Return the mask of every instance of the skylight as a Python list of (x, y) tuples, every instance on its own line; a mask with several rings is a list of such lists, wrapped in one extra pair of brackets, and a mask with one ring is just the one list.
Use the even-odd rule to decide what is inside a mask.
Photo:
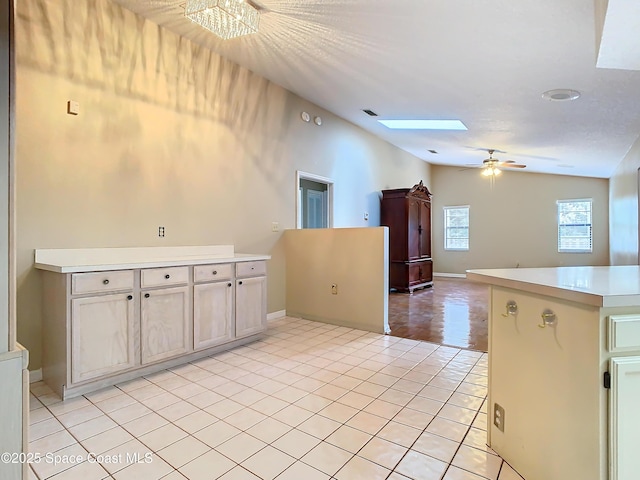
[(382, 124), (391, 129), (410, 129), (433, 130), (467, 130), (467, 127), (459, 120), (431, 120), (420, 119), (416, 120), (377, 120)]

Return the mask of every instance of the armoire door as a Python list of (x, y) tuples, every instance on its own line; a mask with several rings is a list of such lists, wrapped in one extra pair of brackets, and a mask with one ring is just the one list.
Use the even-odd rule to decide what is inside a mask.
[(420, 202), (420, 224), (419, 231), (420, 229), (419, 252), (421, 257), (431, 257), (431, 219), (430, 204), (427, 202)]
[(420, 251), (421, 245), (420, 223), (421, 219), (421, 203), (415, 199), (411, 198), (407, 198), (407, 218), (408, 240), (408, 261), (419, 259), (422, 256)]

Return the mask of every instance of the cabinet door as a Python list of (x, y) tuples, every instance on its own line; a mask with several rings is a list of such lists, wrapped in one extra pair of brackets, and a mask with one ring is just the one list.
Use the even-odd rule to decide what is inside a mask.
[(391, 262), (396, 261), (406, 261), (408, 258), (408, 239), (407, 216), (408, 201), (404, 196), (392, 198), (383, 198), (381, 206), (381, 225), (389, 227), (389, 259)]
[(427, 260), (420, 262), (420, 283), (427, 283), (433, 281), (433, 276), (432, 271), (433, 269), (431, 260)]
[(237, 338), (261, 332), (266, 329), (266, 277), (254, 277), (236, 280), (236, 323), (235, 334)]
[(429, 202), (421, 202), (420, 207), (420, 223), (419, 227), (420, 235), (420, 241), (419, 248), (421, 257), (431, 257), (431, 211)]
[(218, 282), (207, 284), (194, 285), (194, 349), (201, 349), (229, 341), (232, 337), (233, 299), (233, 284), (229, 282)]
[(76, 383), (128, 369), (135, 365), (134, 312), (133, 296), (128, 293), (73, 299), (71, 305), (71, 382)]
[(631, 357), (613, 358), (611, 362), (611, 371), (612, 377), (611, 381), (610, 424), (610, 462), (611, 480), (625, 480), (637, 477), (640, 470), (640, 456), (636, 453), (640, 442), (640, 412), (638, 408), (638, 400), (640, 396), (640, 356)]
[(421, 208), (421, 202), (409, 197), (407, 200), (407, 223), (406, 227), (408, 230), (408, 260), (414, 260), (420, 258), (421, 254), (420, 251), (421, 239), (420, 230)]
[(142, 363), (146, 364), (186, 353), (189, 349), (189, 289), (187, 286), (147, 291), (142, 293), (141, 304), (141, 349)]

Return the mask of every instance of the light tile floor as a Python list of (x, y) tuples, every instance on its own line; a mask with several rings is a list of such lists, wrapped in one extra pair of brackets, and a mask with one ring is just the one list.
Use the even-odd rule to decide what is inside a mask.
[(43, 461), (31, 464), (30, 479), (45, 479), (190, 480), (220, 479), (337, 480), (415, 479), (436, 480), (523, 480), (519, 475), (486, 445), (487, 354), (287, 317), (271, 322), (266, 337), (256, 343), (62, 402), (43, 382), (31, 385), (30, 452), (42, 454)]

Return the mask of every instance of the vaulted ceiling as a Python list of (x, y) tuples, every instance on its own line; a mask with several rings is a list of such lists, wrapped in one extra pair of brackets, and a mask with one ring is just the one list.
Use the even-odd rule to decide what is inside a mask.
[[(496, 149), (495, 157), (527, 164), (527, 171), (608, 178), (640, 134), (640, 50), (638, 39), (640, 8), (624, 0), (487, 0), (482, 2), (454, 0), (260, 0), (254, 3), (262, 10), (258, 34), (223, 41), (184, 18), (184, 0), (113, 0), (127, 8), (214, 51), (430, 163), (448, 165), (480, 164), (488, 155), (483, 149)], [(459, 119), (468, 127), (468, 131), (392, 131), (361, 110), (370, 109), (382, 119), (409, 118)], [(581, 97), (574, 101), (557, 102), (544, 99), (541, 93), (558, 88), (579, 90)]]

